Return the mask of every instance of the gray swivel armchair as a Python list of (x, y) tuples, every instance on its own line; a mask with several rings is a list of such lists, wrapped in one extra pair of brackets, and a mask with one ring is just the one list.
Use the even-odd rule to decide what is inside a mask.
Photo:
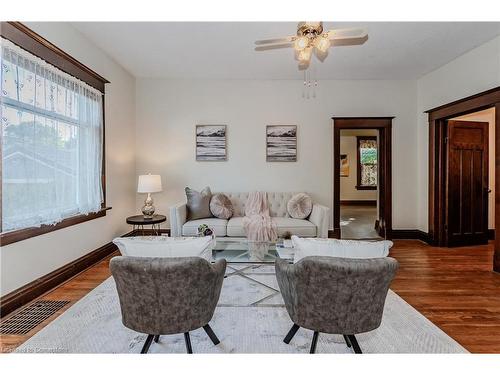
[(213, 265), (204, 259), (197, 257), (168, 258), (126, 257), (120, 256), (111, 259), (110, 269), (116, 283), (121, 309), (123, 325), (131, 329), (148, 335), (141, 352), (146, 354), (153, 340), (158, 343), (161, 335), (184, 333), (187, 352), (192, 354), (192, 350), (189, 332), (202, 327), (215, 345), (220, 342), (208, 323), (212, 319), (220, 294), (226, 267), (226, 260), (218, 260)]
[(295, 264), (290, 264), (282, 259), (278, 259), (275, 264), (278, 283), (288, 312), (294, 324), (283, 341), (288, 345), (300, 326), (314, 331), (310, 354), (315, 352), (319, 333), (342, 334), (348, 347), (352, 347), (355, 353), (363, 353), (356, 339), (355, 335), (373, 330), (379, 327), (381, 323), (385, 301), (389, 286), (396, 273), (399, 264), (394, 258), (355, 259), (315, 256), (304, 258)]

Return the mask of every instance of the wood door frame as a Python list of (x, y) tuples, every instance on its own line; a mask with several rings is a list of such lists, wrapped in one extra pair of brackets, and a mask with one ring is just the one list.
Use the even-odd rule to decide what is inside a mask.
[(340, 131), (343, 129), (375, 129), (379, 131), (379, 146), (380, 164), (378, 169), (379, 179), (378, 193), (379, 213), (379, 218), (383, 218), (379, 223), (378, 231), (381, 236), (391, 240), (392, 236), (392, 121), (395, 117), (332, 117), (334, 127), (333, 136), (333, 142), (334, 164), (333, 171), (334, 175), (333, 182), (333, 238), (341, 238), (340, 223)]
[[(431, 244), (437, 246), (445, 246), (446, 242), (445, 223), (446, 216), (445, 209), (445, 161), (445, 139), (446, 121), (452, 118), (495, 107), (495, 182), (500, 181), (500, 86), (492, 89), (431, 109), (427, 110), (429, 126), (429, 169), (428, 198), (428, 237)], [(495, 237), (493, 261), (493, 270), (500, 273), (500, 189), (495, 189)]]

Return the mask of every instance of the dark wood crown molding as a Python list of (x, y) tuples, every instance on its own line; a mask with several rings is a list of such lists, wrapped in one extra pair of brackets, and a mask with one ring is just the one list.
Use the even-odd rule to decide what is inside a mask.
[(29, 52), (37, 56), (68, 74), (83, 81), (91, 86), (104, 93), (105, 85), (109, 81), (56, 46), (20, 22), (9, 22), (0, 22), (0, 35)]
[(472, 111), (474, 112), (494, 106), (494, 103), (500, 102), (500, 86), (454, 101), (431, 109), (424, 112), (429, 114), (429, 121), (440, 119), (452, 116), (454, 117)]

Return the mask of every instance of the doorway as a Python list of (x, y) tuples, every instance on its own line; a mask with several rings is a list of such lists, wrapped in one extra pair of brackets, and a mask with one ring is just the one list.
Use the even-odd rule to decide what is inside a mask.
[[(480, 224), (488, 223), (487, 230), (488, 238), (495, 238), (493, 257), (493, 270), (500, 273), (500, 189), (493, 189), (491, 182), (491, 176), (497, 182), (500, 178), (500, 145), (500, 131), (496, 130), (500, 122), (500, 87), (492, 89), (427, 111), (429, 123), (429, 163), (428, 238), (430, 243), (437, 246), (458, 246), (478, 243), (478, 239), (474, 237), (477, 231), (482, 231), (477, 226), (473, 227), (469, 226), (467, 215), (481, 215), (482, 222), (475, 217), (471, 217), (474, 223), (479, 220)], [(488, 142), (479, 142), (479, 136), (482, 132), (484, 137), (485, 130), (476, 130), (476, 138), (470, 141), (468, 133), (463, 134), (464, 142), (459, 142), (463, 152), (468, 148), (469, 152), (483, 153), (483, 160), (485, 153), (484, 148), (488, 147), (488, 181), (483, 182), (482, 189), (477, 180), (474, 190), (477, 197), (465, 200), (465, 195), (455, 200), (456, 204), (460, 207), (461, 223), (455, 239), (450, 231), (457, 230), (457, 223), (453, 228), (449, 227), (450, 221), (455, 219), (449, 209), (453, 203), (449, 200), (454, 188), (461, 185), (451, 181), (448, 173), (449, 143), (449, 129), (456, 121), (468, 123), (485, 123), (484, 118), (478, 120), (477, 116), (489, 114)], [(478, 200), (481, 207), (488, 206), (482, 211), (468, 206), (474, 201), (477, 207)], [(473, 172), (484, 169), (477, 164), (471, 167)], [(466, 176), (470, 180), (475, 178), (473, 173)], [(478, 163), (479, 157), (472, 160)], [(480, 147), (479, 143), (488, 144)]]
[[(334, 229), (332, 234), (334, 238), (353, 238), (360, 239), (381, 238), (392, 238), (392, 192), (391, 161), (392, 139), (391, 134), (393, 117), (333, 117), (334, 127), (334, 169), (334, 195), (333, 199)], [(355, 151), (353, 151), (353, 141), (355, 145)]]
[(340, 227), (342, 239), (379, 239), (380, 237), (377, 231), (378, 225), (378, 163), (378, 129), (340, 129)]
[(495, 108), (488, 109), (449, 119), (444, 124), (447, 134), (445, 140), (445, 168), (444, 173), (446, 194), (445, 221), (446, 240), (449, 247), (457, 246), (487, 244), (490, 234), (494, 232), (494, 197), (493, 193), (495, 184), (494, 168), (495, 138)]

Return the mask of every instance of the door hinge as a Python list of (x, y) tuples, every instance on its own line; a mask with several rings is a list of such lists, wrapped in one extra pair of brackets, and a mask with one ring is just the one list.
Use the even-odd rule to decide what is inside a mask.
[(448, 137), (445, 137), (444, 139), (444, 143), (447, 144), (448, 142)]

